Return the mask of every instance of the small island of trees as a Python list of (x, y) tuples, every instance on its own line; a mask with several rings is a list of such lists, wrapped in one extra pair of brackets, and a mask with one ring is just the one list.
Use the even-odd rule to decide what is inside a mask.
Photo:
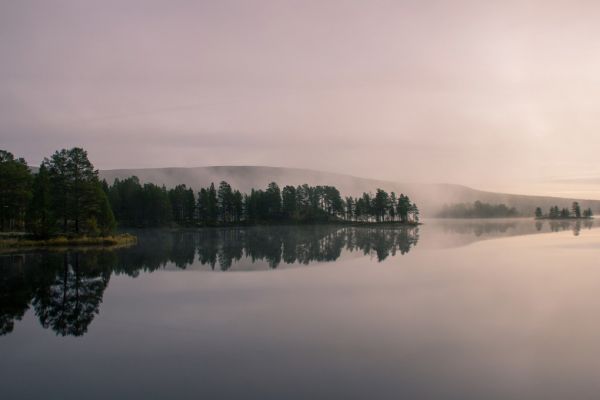
[(282, 188), (274, 181), (264, 189), (253, 189), (248, 193), (242, 193), (223, 180), (218, 186), (213, 183), (197, 192), (183, 184), (171, 189), (150, 183), (142, 184), (136, 176), (121, 180), (117, 179), (111, 185), (99, 179), (99, 174), (90, 161), (85, 150), (76, 148), (59, 150), (43, 161), (34, 174), (23, 158), (17, 158), (8, 151), (0, 150), (0, 232), (10, 232), (0, 243), (4, 247), (27, 245), (105, 244), (120, 239), (131, 242), (131, 235), (114, 236), (116, 226), (141, 228), (150, 227), (189, 227), (292, 223), (397, 223), (414, 225), (419, 223), (419, 209), (408, 196), (378, 189), (375, 194), (364, 193), (359, 197), (342, 197), (338, 189), (333, 186), (287, 185)]
[(535, 218), (538, 219), (554, 219), (552, 220), (561, 219), (589, 219), (593, 217), (593, 213), (590, 207), (582, 211), (579, 202), (573, 202), (570, 209), (566, 207), (562, 209), (555, 205), (550, 208), (547, 214), (544, 214), (541, 207), (537, 207), (535, 211)]

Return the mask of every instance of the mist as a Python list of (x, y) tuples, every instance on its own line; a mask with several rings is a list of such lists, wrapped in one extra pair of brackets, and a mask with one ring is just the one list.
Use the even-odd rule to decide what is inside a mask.
[(600, 144), (598, 112), (599, 29), (600, 6), (592, 2), (505, 2), (493, 4), (472, 1), (375, 2), (345, 1), (106, 1), (100, 2), (26, 0), (0, 3), (0, 121), (1, 145), (34, 165), (60, 147), (83, 146), (99, 169), (223, 165), (258, 165), (306, 168), (397, 182), (458, 183), (481, 189), (517, 193), (600, 199), (599, 168), (595, 157)]

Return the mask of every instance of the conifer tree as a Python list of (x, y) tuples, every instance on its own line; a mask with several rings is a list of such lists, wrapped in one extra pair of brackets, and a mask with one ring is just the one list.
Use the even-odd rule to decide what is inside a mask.
[(540, 207), (536, 207), (535, 212), (535, 217), (537, 218), (541, 218), (543, 217), (543, 213), (541, 208)]
[(572, 215), (576, 218), (581, 218), (581, 210), (580, 206), (578, 202), (573, 202), (572, 205), (571, 211)]
[(55, 230), (55, 226), (56, 222), (52, 212), (52, 205), (50, 179), (46, 166), (42, 164), (33, 180), (32, 198), (29, 204), (27, 214), (27, 230), (33, 233), (36, 237), (45, 238), (49, 237)]
[(26, 162), (23, 158), (16, 159), (12, 153), (4, 150), (0, 150), (0, 230), (9, 230), (23, 228), (27, 205), (31, 197), (31, 191), (32, 177)]

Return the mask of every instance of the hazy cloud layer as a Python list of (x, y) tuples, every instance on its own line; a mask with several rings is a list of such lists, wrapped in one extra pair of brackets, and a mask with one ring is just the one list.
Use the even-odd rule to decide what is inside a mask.
[[(58, 147), (84, 145), (99, 168), (222, 165), (268, 165), (312, 168), (399, 181), (447, 181), (487, 188), (558, 194), (559, 183), (549, 184), (550, 179), (600, 176), (597, 153), (600, 146), (600, 4), (596, 2), (520, 1), (516, 2), (410, 1), (152, 1), (21, 0), (0, 2), (0, 145), (36, 163)], [(593, 187), (586, 186), (588, 195), (600, 198)]]

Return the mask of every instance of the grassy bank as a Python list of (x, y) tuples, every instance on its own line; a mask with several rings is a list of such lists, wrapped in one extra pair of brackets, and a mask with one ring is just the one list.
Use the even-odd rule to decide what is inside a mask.
[(0, 238), (0, 249), (31, 248), (36, 248), (77, 247), (106, 246), (118, 246), (131, 245), (137, 243), (137, 237), (130, 234), (121, 234), (112, 236), (98, 237), (89, 237), (85, 236), (75, 237), (60, 236), (47, 239), (39, 240), (24, 236), (16, 237), (10, 237)]

